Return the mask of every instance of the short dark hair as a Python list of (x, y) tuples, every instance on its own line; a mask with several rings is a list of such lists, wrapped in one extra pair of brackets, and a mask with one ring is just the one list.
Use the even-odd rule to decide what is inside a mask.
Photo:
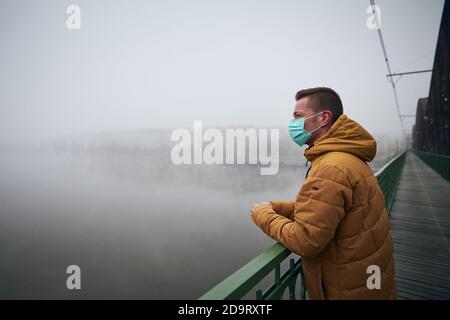
[(343, 108), (341, 100), (339, 96), (335, 91), (330, 88), (326, 87), (317, 87), (315, 88), (304, 89), (297, 92), (295, 96), (296, 101), (297, 101), (304, 97), (309, 96), (313, 102), (312, 106), (315, 111), (318, 112), (325, 109), (329, 109), (332, 113), (332, 125), (343, 113)]

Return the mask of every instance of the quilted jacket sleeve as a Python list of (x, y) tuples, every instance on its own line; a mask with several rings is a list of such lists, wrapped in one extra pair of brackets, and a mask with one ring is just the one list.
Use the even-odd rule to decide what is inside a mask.
[(290, 219), (293, 220), (294, 206), (295, 202), (291, 201), (277, 200), (271, 200), (270, 202), (272, 205), (273, 210), (278, 214)]
[(256, 225), (262, 229), (266, 234), (300, 256), (313, 258), (320, 254), (335, 235), (335, 231), (346, 212), (352, 205), (352, 190), (351, 185), (343, 172), (333, 166), (320, 165), (313, 168), (298, 194), (294, 206), (293, 220), (278, 214), (268, 205), (264, 204), (253, 209), (252, 218)]

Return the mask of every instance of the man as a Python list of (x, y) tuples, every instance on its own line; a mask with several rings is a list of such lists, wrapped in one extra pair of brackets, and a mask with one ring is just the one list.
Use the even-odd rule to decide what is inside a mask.
[[(376, 178), (367, 163), (373, 159), (376, 153), (376, 141), (363, 127), (343, 114), (342, 103), (337, 93), (329, 88), (313, 88), (299, 91), (296, 95), (296, 102), (292, 120), (289, 125), (289, 132), (294, 142), (301, 146), (305, 143), (309, 145), (304, 154), (312, 165), (303, 184), (294, 201), (272, 201), (254, 205), (252, 209), (252, 219), (267, 235), (302, 257), (306, 286), (310, 299), (396, 299), (394, 275), (393, 244), (390, 232), (387, 212), (385, 208), (384, 197)], [(375, 280), (379, 275), (379, 283)]]

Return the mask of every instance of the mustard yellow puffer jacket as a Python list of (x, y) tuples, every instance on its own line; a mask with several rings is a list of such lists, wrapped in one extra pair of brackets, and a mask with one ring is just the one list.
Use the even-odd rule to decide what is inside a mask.
[[(312, 167), (294, 202), (286, 201), (271, 201), (272, 205), (262, 204), (254, 209), (252, 215), (253, 221), (269, 236), (302, 257), (306, 285), (310, 299), (396, 299), (396, 294), (394, 274), (393, 243), (390, 232), (388, 217), (384, 202), (384, 197), (376, 178), (367, 163), (373, 159), (376, 153), (376, 141), (362, 126), (342, 114), (326, 134), (305, 151), (305, 157), (312, 162)], [(367, 268), (373, 265), (379, 266), (381, 273), (380, 289), (368, 289), (367, 280), (374, 272)]]

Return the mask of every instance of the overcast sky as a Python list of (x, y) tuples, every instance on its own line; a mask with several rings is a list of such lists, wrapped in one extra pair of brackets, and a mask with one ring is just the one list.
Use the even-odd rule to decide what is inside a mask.
[[(390, 84), (386, 79), (386, 68), (376, 31), (366, 27), (368, 1), (357, 0), (335, 1), (240, 0), (204, 1), (109, 1), (75, 0), (33, 1), (1, 0), (0, 5), (0, 141), (109, 130), (154, 127), (179, 127), (192, 128), (194, 120), (203, 120), (205, 126), (251, 125), (264, 126), (286, 126), (292, 114), (295, 92), (303, 87), (330, 86), (340, 94), (344, 104), (344, 112), (372, 132), (399, 135), (401, 131)], [(379, 0), (382, 28), (393, 71), (431, 69), (444, 0)], [(420, 74), (401, 78), (397, 85), (403, 114), (414, 114), (418, 97), (428, 96), (431, 74)], [(73, 3), (81, 8), (81, 30), (68, 30), (66, 9)], [(412, 127), (413, 118), (405, 122), (407, 130)]]

